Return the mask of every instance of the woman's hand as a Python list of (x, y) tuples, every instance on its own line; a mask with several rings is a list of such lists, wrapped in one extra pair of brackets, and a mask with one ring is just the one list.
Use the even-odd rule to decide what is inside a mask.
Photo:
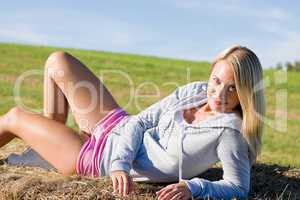
[(120, 170), (116, 170), (118, 171), (113, 171), (110, 176), (111, 179), (113, 184), (113, 189), (114, 193), (118, 192), (121, 195), (126, 196), (133, 191), (133, 183), (132, 179), (127, 172)]
[(181, 182), (174, 184), (169, 185), (156, 192), (158, 200), (176, 200), (178, 199), (183, 200), (187, 200), (191, 198), (192, 198), (192, 196), (191, 192), (184, 181), (181, 181)]

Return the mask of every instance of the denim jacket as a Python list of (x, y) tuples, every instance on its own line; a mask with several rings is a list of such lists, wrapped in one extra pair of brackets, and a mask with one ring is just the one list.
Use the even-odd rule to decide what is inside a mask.
[[(179, 87), (170, 94), (139, 113), (131, 116), (122, 121), (112, 129), (107, 141), (103, 154), (100, 166), (101, 175), (109, 175), (111, 171), (119, 170), (123, 170), (129, 173), (136, 181), (159, 182), (171, 182), (178, 181), (179, 176), (186, 182), (194, 198), (205, 197), (229, 199), (234, 197), (241, 198), (247, 197), (250, 186), (250, 172), (251, 166), (249, 156), (248, 145), (240, 131), (242, 120), (236, 113), (218, 113), (200, 122), (191, 124), (182, 121), (182, 111), (186, 109), (201, 105), (207, 103), (207, 82), (195, 81)], [(192, 178), (205, 171), (212, 165), (221, 160), (223, 171), (223, 179), (218, 181), (211, 181), (201, 178)]]

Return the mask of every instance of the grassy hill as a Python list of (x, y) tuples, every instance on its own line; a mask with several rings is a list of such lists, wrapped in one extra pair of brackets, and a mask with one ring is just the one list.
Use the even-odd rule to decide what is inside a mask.
[[(72, 49), (11, 44), (0, 43), (0, 114), (3, 114), (19, 101), (27, 108), (38, 112), (42, 112), (43, 68), (44, 63), (49, 54), (58, 49), (67, 51), (78, 58), (94, 72), (98, 75), (111, 92), (120, 105), (124, 107), (129, 113), (135, 114), (168, 94), (178, 86), (197, 80), (207, 80), (210, 72), (210, 64), (207, 62), (197, 62), (156, 57), (95, 51)], [(264, 131), (262, 155), (259, 157), (259, 161), (266, 164), (278, 164), (282, 166), (290, 166), (300, 168), (300, 108), (299, 104), (300, 100), (300, 77), (298, 72), (289, 72), (286, 74), (272, 69), (264, 70), (264, 77), (266, 89), (267, 109), (267, 119)], [(19, 150), (20, 146), (24, 148), (24, 144), (14, 148), (21, 141), (16, 141), (11, 144), (6, 146), (7, 152), (3, 153), (4, 150), (0, 150), (0, 157), (10, 151)], [(14, 95), (18, 88), (16, 83), (22, 79), (21, 85), (19, 83), (20, 99), (16, 99)], [(67, 124), (76, 129), (76, 125), (70, 115)], [(284, 110), (287, 109), (287, 120), (281, 120)], [(287, 96), (287, 106), (282, 98)]]

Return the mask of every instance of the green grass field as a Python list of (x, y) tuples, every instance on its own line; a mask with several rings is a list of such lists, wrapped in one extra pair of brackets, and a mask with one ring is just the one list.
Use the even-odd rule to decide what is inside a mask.
[[(24, 106), (30, 109), (38, 112), (42, 112), (43, 70), (43, 66), (46, 59), (50, 53), (56, 50), (65, 50), (81, 60), (85, 64), (96, 74), (98, 75), (116, 99), (119, 104), (125, 108), (129, 113), (134, 114), (165, 96), (179, 86), (195, 80), (207, 80), (210, 72), (210, 64), (207, 62), (197, 62), (146, 56), (114, 53), (98, 51), (93, 51), (22, 45), (0, 43), (0, 114), (5, 113), (11, 107), (17, 104), (18, 99), (15, 98), (16, 84), (23, 77), (25, 77), (20, 86), (20, 99)], [(264, 71), (264, 78), (266, 87), (267, 111), (267, 116), (268, 121), (265, 126), (263, 138), (263, 150), (259, 160), (266, 163), (273, 163), (300, 168), (300, 107), (297, 102), (300, 102), (300, 74), (296, 72), (287, 72), (287, 80), (278, 81), (279, 71), (269, 69)], [(287, 121), (282, 119), (281, 128), (284, 130), (280, 131), (280, 118), (284, 109), (287, 109)], [(71, 127), (77, 128), (71, 116), (67, 122)], [(279, 95), (287, 96), (287, 104), (285, 107), (285, 102)], [(287, 123), (286, 130), (283, 124)], [(131, 95), (133, 91), (135, 95)]]

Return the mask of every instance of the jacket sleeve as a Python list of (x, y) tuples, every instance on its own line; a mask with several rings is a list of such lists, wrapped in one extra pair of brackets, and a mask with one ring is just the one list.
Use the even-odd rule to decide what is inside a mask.
[(217, 154), (222, 164), (223, 170), (223, 179), (218, 181), (211, 181), (201, 178), (195, 178), (186, 181), (188, 186), (191, 191), (194, 198), (205, 198), (209, 197), (215, 199), (231, 199), (235, 197), (238, 198), (247, 198), (250, 187), (250, 172), (251, 168), (248, 153), (248, 144), (239, 131), (229, 128), (224, 128), (222, 134), (219, 138), (219, 142), (217, 148)]
[(199, 93), (204, 87), (206, 83), (205, 82), (195, 81), (179, 87), (170, 94), (157, 102), (153, 104), (138, 114), (130, 116), (129, 119), (119, 132), (119, 136), (117, 148), (112, 154), (112, 160), (110, 170), (110, 172), (117, 170), (121, 170), (125, 171), (129, 173), (132, 166), (132, 163), (137, 153), (141, 143), (143, 140), (143, 135), (146, 130), (153, 127), (157, 126), (160, 119), (162, 113), (166, 111), (174, 105), (181, 99), (187, 96)]

